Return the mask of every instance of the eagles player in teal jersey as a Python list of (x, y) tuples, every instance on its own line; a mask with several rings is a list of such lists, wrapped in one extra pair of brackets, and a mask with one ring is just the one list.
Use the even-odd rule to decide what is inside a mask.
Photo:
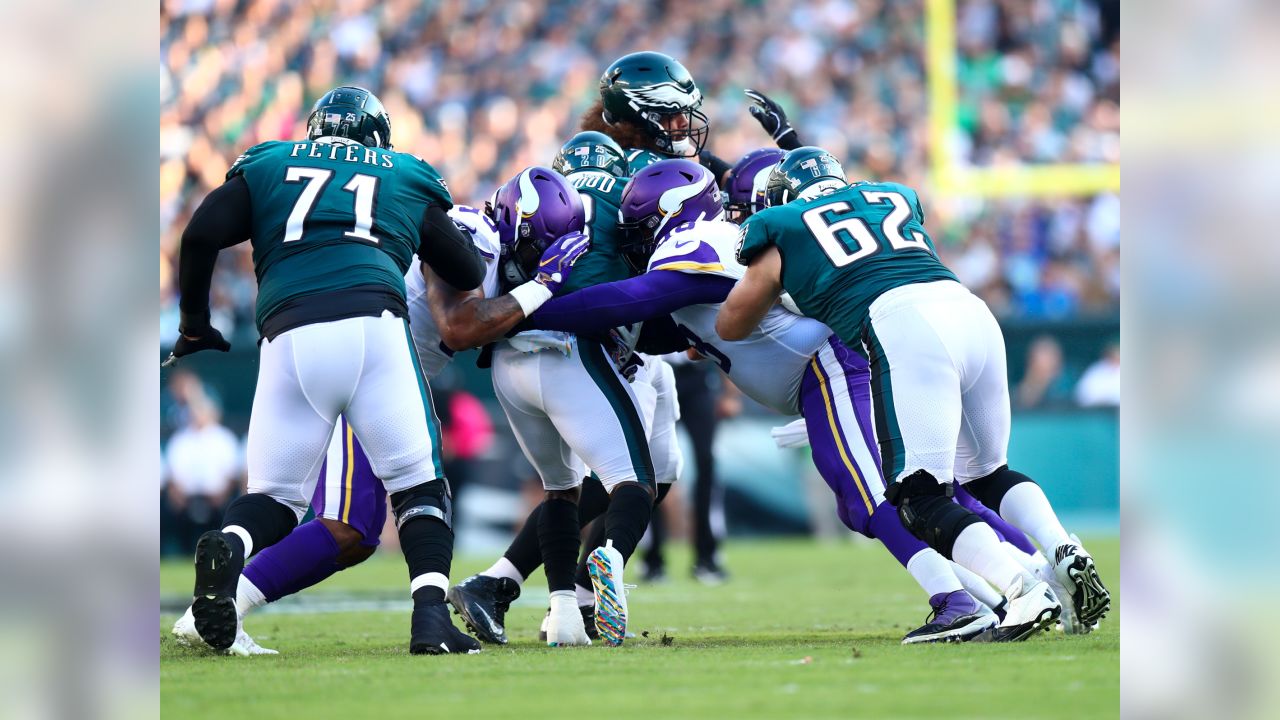
[[(1049, 626), (1061, 613), (1066, 630), (1086, 633), (1109, 608), (1109, 597), (1092, 559), (1063, 528), (1042, 490), (1028, 477), (1007, 468), (1010, 415), (1004, 344), (1000, 328), (984, 303), (968, 291), (940, 261), (924, 226), (924, 214), (915, 191), (898, 183), (847, 182), (840, 162), (821, 148), (804, 147), (789, 152), (771, 174), (766, 191), (768, 208), (752, 216), (742, 228), (737, 255), (748, 271), (726, 300), (717, 318), (717, 333), (727, 341), (745, 338), (786, 290), (802, 313), (828, 324), (849, 347), (862, 347), (870, 360), (875, 423), (889, 498), (910, 531), (946, 557), (981, 576), (1003, 591), (1007, 613), (992, 634), (995, 640), (1022, 640)], [(973, 496), (1036, 540), (1054, 565), (1034, 576), (1001, 550), (996, 534), (970, 510), (951, 501), (953, 479), (961, 483)]]
[[(720, 184), (732, 166), (706, 149), (711, 123), (701, 109), (703, 98), (690, 72), (674, 58), (659, 52), (641, 51), (618, 58), (602, 74), (599, 85), (599, 100), (583, 114), (581, 130), (600, 132), (613, 138), (624, 150), (629, 171), (632, 175), (654, 162), (677, 157), (695, 158), (710, 170)], [(786, 150), (801, 146), (798, 137), (781, 106), (758, 91), (747, 89), (746, 94), (751, 101), (750, 112), (781, 148)]]
[(486, 270), (476, 248), (446, 215), (453, 202), (440, 175), (424, 160), (391, 150), (389, 118), (377, 98), (364, 88), (338, 87), (325, 94), (312, 109), (305, 140), (268, 142), (253, 147), (233, 163), (225, 182), (203, 201), (183, 234), (179, 265), (182, 323), (174, 358), (205, 349), (228, 350), (229, 345), (209, 322), (209, 288), (218, 250), (251, 239), (258, 285), (257, 324), (260, 335), (260, 365), (248, 436), (248, 492), (228, 506), (221, 530), (204, 533), (197, 543), (193, 614), (198, 635), (215, 650), (230, 648), (240, 631), (235, 602), (236, 587), (246, 558), (286, 536), (306, 511), (337, 417), (344, 416), (368, 453), (373, 470), (390, 493), (414, 598), (410, 652), (430, 654), (479, 651), (479, 644), (453, 627), (444, 602), (452, 556), (451, 497), (440, 463), (439, 427), (409, 332), (404, 278), (415, 252), (442, 280), (463, 291), (479, 286)]

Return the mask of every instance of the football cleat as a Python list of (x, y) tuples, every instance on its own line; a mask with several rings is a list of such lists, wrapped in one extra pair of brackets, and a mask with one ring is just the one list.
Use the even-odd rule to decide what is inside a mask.
[(218, 529), (204, 533), (198, 540), (195, 555), (195, 582), (191, 609), (194, 627), (198, 635), (208, 646), (220, 651), (228, 650), (235, 642), (240, 630), (238, 614), (235, 601), (237, 584), (243, 567), (243, 558), (237, 558), (224, 533)]
[(1028, 582), (1027, 576), (1019, 575), (1005, 593), (1005, 615), (998, 625), (982, 634), (981, 640), (993, 642), (1015, 642), (1025, 640), (1040, 631), (1052, 627), (1061, 613), (1062, 607), (1047, 584), (1042, 581)]
[(544, 625), (545, 629), (544, 640), (548, 646), (555, 647), (590, 645), (591, 641), (587, 634), (584, 614), (579, 611), (573, 591), (569, 591), (564, 595), (553, 593), (550, 599), (551, 603)]
[(1071, 594), (1059, 579), (1053, 565), (1046, 560), (1042, 565), (1034, 570), (1035, 578), (1047, 584), (1063, 608), (1058, 621), (1062, 630), (1065, 634), (1082, 634), (1090, 632), (1092, 628), (1079, 622), (1075, 612), (1075, 605), (1071, 598)]
[(612, 646), (622, 645), (626, 635), (628, 617), (626, 595), (627, 588), (623, 581), (624, 562), (620, 552), (613, 547), (611, 540), (607, 540), (605, 547), (599, 547), (592, 551), (587, 562), (589, 572), (592, 582), (595, 600), (595, 623), (599, 636)]
[(1110, 608), (1110, 594), (1102, 583), (1092, 558), (1079, 544), (1078, 538), (1072, 536), (1076, 544), (1064, 544), (1055, 549), (1053, 573), (1063, 590), (1060, 598), (1065, 605), (1071, 605), (1074, 623), (1080, 628), (1078, 632), (1087, 632), (1103, 618)]
[(508, 641), (504, 627), (505, 615), (511, 605), (520, 595), (520, 585), (510, 578), (497, 578), (484, 575), (475, 575), (450, 588), (447, 593), (447, 600), (469, 629), (480, 641), (505, 645)]
[(931, 612), (924, 625), (909, 633), (902, 639), (902, 645), (943, 642), (962, 642), (970, 640), (999, 623), (998, 619), (992, 611), (963, 589), (949, 593), (939, 593), (930, 598)]
[[(587, 637), (593, 641), (599, 638), (598, 632), (595, 625), (595, 617), (594, 606), (577, 606), (582, 618)], [(547, 642), (548, 632), (548, 627), (551, 609), (549, 607), (540, 627), (539, 636), (539, 640), (543, 642)]]
[(456, 629), (452, 624), (446, 604), (442, 602), (415, 602), (411, 620), (411, 632), (410, 653), (415, 655), (424, 654), (436, 655), (441, 654), (475, 654), (481, 651), (480, 642)]

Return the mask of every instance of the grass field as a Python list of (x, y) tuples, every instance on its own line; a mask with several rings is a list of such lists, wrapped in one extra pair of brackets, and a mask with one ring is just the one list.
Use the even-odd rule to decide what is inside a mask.
[[(407, 573), (399, 556), (386, 552), (271, 611), (249, 616), (245, 629), (280, 656), (244, 658), (212, 656), (178, 646), (167, 634), (175, 615), (161, 617), (161, 709), (171, 718), (538, 718), (543, 717), (670, 718), (1101, 718), (1118, 716), (1119, 690), (1118, 539), (1094, 539), (1088, 545), (1114, 598), (1113, 610), (1098, 632), (1080, 638), (1050, 633), (1016, 645), (899, 646), (900, 636), (922, 622), (928, 609), (921, 591), (887, 553), (869, 543), (821, 545), (805, 541), (733, 542), (727, 562), (734, 575), (729, 584), (711, 589), (687, 579), (688, 554), (675, 547), (669, 561), (670, 582), (640, 586), (630, 597), (633, 632), (648, 634), (621, 647), (545, 648), (535, 639), (547, 598), (542, 574), (530, 579), (523, 597), (507, 616), (512, 644), (471, 656), (419, 657), (408, 655)], [(161, 596), (190, 596), (190, 564), (168, 562), (161, 567)], [(490, 558), (461, 557), (455, 561), (455, 580), (486, 567)], [(373, 607), (385, 599), (386, 610), (322, 612), (355, 600), (353, 607)]]

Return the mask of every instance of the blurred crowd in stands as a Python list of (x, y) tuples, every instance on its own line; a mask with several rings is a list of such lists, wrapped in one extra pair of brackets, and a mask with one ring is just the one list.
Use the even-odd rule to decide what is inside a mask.
[[(1119, 296), (1119, 199), (1116, 195), (1037, 201), (941, 197), (929, 191), (924, 0), (817, 0), (799, 4), (740, 0), (637, 2), (622, 0), (429, 0), (165, 0), (162, 4), (160, 149), (162, 338), (174, 338), (177, 323), (175, 279), (179, 236), (191, 212), (243, 149), (265, 140), (298, 138), (312, 101), (335, 84), (360, 84), (377, 92), (391, 113), (396, 148), (420, 155), (440, 169), (459, 203), (480, 203), (496, 185), (529, 164), (547, 164), (594, 97), (600, 72), (625, 52), (655, 48), (677, 57), (690, 69), (704, 94), (712, 126), (709, 149), (729, 161), (770, 142), (748, 113), (743, 87), (758, 88), (784, 104), (806, 143), (823, 145), (845, 159), (851, 177), (894, 179), (922, 189), (929, 226), (948, 264), (1002, 316), (1052, 318), (1115, 312)], [(959, 0), (956, 13), (959, 163), (984, 166), (1018, 163), (1113, 163), (1119, 160), (1119, 20), (1116, 0)], [(223, 254), (214, 286), (214, 321), (226, 334), (251, 338), (255, 283), (247, 245)]]

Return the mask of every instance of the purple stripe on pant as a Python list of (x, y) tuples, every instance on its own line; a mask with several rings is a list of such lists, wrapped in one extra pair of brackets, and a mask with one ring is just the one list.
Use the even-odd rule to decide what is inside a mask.
[(351, 436), (348, 444), (348, 424), (342, 418), (333, 432), (340, 433), (343, 445), (343, 465), (336, 479), (340, 484), (338, 495), (339, 503), (336, 509), (325, 508), (325, 484), (327, 477), (327, 459), (320, 471), (320, 477), (311, 501), (316, 517), (325, 517), (346, 523), (363, 535), (362, 546), (376, 546), (386, 519), (387, 511), (387, 493), (380, 479), (375, 476), (368, 458), (358, 440)]
[(993, 529), (1002, 541), (1006, 541), (1028, 554), (1034, 555), (1037, 551), (1027, 535), (1001, 518), (996, 512), (986, 506), (974, 497), (959, 483), (954, 483), (954, 496), (956, 501), (977, 515)]

